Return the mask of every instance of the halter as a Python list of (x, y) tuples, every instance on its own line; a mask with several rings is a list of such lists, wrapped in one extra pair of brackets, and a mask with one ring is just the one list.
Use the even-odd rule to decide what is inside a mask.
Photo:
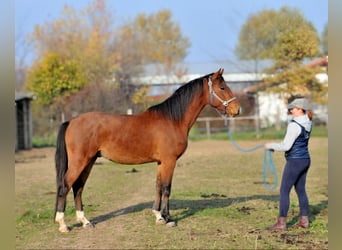
[(211, 77), (209, 77), (208, 86), (209, 86), (210, 98), (210, 105), (213, 106), (212, 104), (213, 98), (214, 97), (215, 97), (221, 102), (224, 107), (225, 107), (223, 112), (221, 113), (224, 115), (226, 115), (226, 108), (229, 104), (231, 102), (235, 100), (237, 98), (235, 97), (234, 97), (226, 101), (222, 100), (214, 91), (212, 87), (212, 83), (213, 84), (211, 80)]

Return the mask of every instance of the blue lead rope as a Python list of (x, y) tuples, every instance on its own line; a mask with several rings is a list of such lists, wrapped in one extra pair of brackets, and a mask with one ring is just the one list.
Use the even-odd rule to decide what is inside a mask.
[[(269, 190), (273, 190), (277, 187), (278, 183), (278, 179), (275, 167), (273, 162), (272, 151), (273, 150), (265, 149), (264, 152), (264, 157), (263, 172), (262, 177), (265, 188)], [(242, 152), (249, 153), (264, 147), (264, 143), (251, 148), (247, 149), (242, 148), (238, 145), (234, 139), (232, 134), (229, 130), (227, 124), (227, 120), (225, 120), (225, 124), (227, 128), (228, 135), (234, 147), (238, 150)], [(274, 184), (271, 186), (268, 185), (266, 179), (267, 172), (269, 172), (273, 174), (274, 178)], [(269, 166), (267, 170), (267, 165)]]
[[(278, 184), (278, 179), (275, 167), (273, 162), (272, 151), (272, 150), (265, 149), (264, 152), (264, 157), (263, 176), (263, 183), (266, 189), (270, 190), (274, 190), (277, 186)], [(267, 154), (268, 156), (268, 160), (269, 166), (268, 171), (273, 174), (274, 178), (274, 184), (271, 186), (268, 185), (266, 180), (267, 168)]]

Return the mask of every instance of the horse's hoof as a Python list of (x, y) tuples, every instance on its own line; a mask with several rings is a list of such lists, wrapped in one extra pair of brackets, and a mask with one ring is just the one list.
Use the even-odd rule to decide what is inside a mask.
[(177, 225), (175, 221), (170, 221), (166, 223), (166, 226), (169, 227), (176, 227)]
[(59, 227), (59, 231), (63, 233), (67, 233), (71, 230), (66, 226), (61, 226), (63, 227)]
[(162, 225), (166, 224), (166, 221), (162, 218), (160, 218), (156, 220), (156, 224)]
[(83, 227), (86, 228), (95, 228), (94, 224), (93, 224), (89, 222), (89, 223), (84, 224)]

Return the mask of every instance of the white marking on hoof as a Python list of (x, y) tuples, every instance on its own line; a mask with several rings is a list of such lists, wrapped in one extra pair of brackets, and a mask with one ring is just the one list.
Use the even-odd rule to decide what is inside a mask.
[(165, 224), (166, 222), (165, 220), (162, 216), (160, 212), (161, 211), (153, 210), (152, 211), (156, 217), (156, 224)]
[(65, 232), (69, 232), (70, 231), (66, 224), (65, 225), (64, 217), (64, 213), (62, 212), (56, 212), (55, 221), (59, 223), (59, 231), (65, 233)]
[(170, 221), (166, 223), (166, 226), (169, 227), (176, 227), (177, 225), (175, 221)]
[(76, 211), (76, 215), (78, 223), (79, 222), (81, 222), (83, 227), (94, 227), (92, 223), (86, 219), (86, 217), (84, 215), (84, 211)]

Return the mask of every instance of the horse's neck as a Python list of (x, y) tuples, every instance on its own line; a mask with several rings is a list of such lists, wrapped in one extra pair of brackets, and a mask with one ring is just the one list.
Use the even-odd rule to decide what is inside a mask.
[(206, 105), (207, 104), (203, 98), (196, 95), (193, 99), (194, 100), (190, 103), (188, 108), (186, 112), (182, 121), (183, 125), (188, 129), (187, 133), (189, 131), (196, 121), (196, 120), (200, 113)]

